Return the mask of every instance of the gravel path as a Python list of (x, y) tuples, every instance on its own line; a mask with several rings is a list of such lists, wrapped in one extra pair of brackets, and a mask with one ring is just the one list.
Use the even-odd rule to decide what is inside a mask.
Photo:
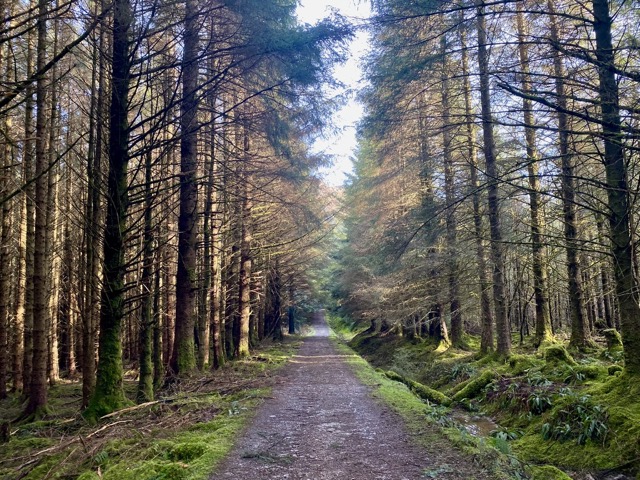
[[(368, 388), (359, 382), (341, 355), (337, 354), (328, 337), (329, 331), (323, 317), (318, 315), (314, 326), (315, 336), (306, 338), (296, 357), (281, 371), (282, 381), (273, 389), (273, 396), (260, 407), (255, 419), (212, 479), (221, 480), (231, 479), (246, 480), (280, 479), (299, 480), (408, 480), (430, 478), (448, 479), (475, 478), (475, 475), (463, 474), (449, 452), (442, 452), (445, 457), (435, 460), (433, 452), (429, 453), (412, 443), (398, 416), (382, 406), (370, 397)], [(467, 463), (462, 470), (470, 471), (473, 467)]]

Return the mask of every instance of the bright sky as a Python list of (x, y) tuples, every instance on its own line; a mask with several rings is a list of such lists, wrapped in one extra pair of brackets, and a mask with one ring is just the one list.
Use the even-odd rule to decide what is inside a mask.
[[(322, 171), (326, 176), (327, 183), (335, 186), (340, 185), (346, 180), (346, 174), (352, 171), (351, 158), (357, 146), (356, 135), (356, 125), (363, 114), (362, 106), (354, 99), (357, 88), (361, 85), (362, 71), (360, 67), (360, 62), (368, 47), (368, 35), (363, 31), (359, 31), (350, 46), (351, 54), (349, 60), (335, 69), (335, 75), (338, 80), (344, 83), (350, 94), (348, 103), (335, 114), (330, 122), (337, 128), (338, 133), (328, 138), (319, 140), (313, 146), (313, 150), (332, 155), (335, 161), (333, 167)], [(356, 21), (370, 17), (370, 6), (368, 0), (300, 0), (297, 13), (300, 22), (313, 24), (328, 16), (335, 11)]]

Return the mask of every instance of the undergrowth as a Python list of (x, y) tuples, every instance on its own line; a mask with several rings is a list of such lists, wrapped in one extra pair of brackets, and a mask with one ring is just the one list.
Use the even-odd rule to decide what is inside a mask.
[[(257, 407), (269, 393), (273, 371), (283, 365), (296, 351), (300, 342), (289, 336), (285, 342), (265, 346), (248, 358), (230, 363), (222, 369), (175, 385), (169, 390), (161, 392), (157, 402), (122, 412), (104, 419), (96, 427), (86, 423), (79, 413), (80, 386), (70, 383), (55, 387), (51, 393), (51, 418), (13, 428), (10, 440), (0, 448), (0, 478), (8, 480), (58, 478), (86, 480), (198, 480), (207, 478), (232, 447), (237, 436)], [(0, 408), (5, 419), (21, 408), (18, 399), (8, 399)], [(131, 399), (135, 393), (135, 382), (129, 382), (126, 389)]]
[[(481, 412), (492, 417), (500, 426), (492, 434), (493, 446), (525, 465), (530, 478), (569, 478), (556, 467), (569, 471), (596, 472), (619, 470), (636, 475), (640, 471), (640, 385), (623, 375), (622, 360), (619, 350), (603, 347), (588, 353), (571, 351), (561, 342), (548, 344), (536, 351), (530, 342), (514, 347), (514, 353), (506, 360), (493, 355), (480, 356), (473, 347), (478, 341), (469, 335), (466, 342), (472, 350), (442, 349), (429, 340), (410, 339), (388, 334), (377, 334), (367, 331), (351, 338), (349, 345), (375, 367), (396, 372), (409, 379), (404, 383), (418, 382), (445, 395), (454, 401), (455, 408)], [(439, 407), (429, 417), (447, 429), (455, 428), (450, 425), (450, 409)], [(334, 319), (333, 324), (340, 328), (340, 319)]]

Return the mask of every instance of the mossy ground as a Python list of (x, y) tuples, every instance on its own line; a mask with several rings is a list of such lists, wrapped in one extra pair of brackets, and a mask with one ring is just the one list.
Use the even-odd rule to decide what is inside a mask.
[[(392, 370), (403, 376), (437, 390), (451, 398), (462, 407), (490, 415), (500, 426), (493, 433), (498, 446), (518, 458), (521, 463), (529, 466), (528, 475), (532, 478), (566, 478), (556, 467), (570, 472), (618, 469), (633, 474), (640, 473), (640, 383), (627, 378), (621, 370), (622, 358), (620, 352), (606, 348), (605, 338), (600, 339), (600, 348), (587, 353), (568, 350), (566, 342), (557, 341), (535, 350), (532, 337), (520, 345), (514, 338), (514, 353), (506, 360), (493, 355), (478, 356), (477, 338), (468, 335), (466, 342), (472, 350), (442, 349), (429, 340), (409, 339), (393, 335), (377, 334), (367, 331), (354, 336), (342, 331), (342, 337), (350, 340), (349, 345), (374, 366), (384, 370)], [(337, 318), (334, 322), (338, 330), (346, 329)], [(447, 424), (446, 409), (442, 409), (444, 417), (439, 423)]]
[[(207, 479), (216, 465), (232, 447), (235, 439), (262, 400), (269, 395), (273, 371), (283, 365), (296, 351), (299, 344), (297, 337), (287, 337), (284, 342), (265, 346), (246, 359), (229, 363), (221, 370), (172, 386), (172, 390), (159, 392), (160, 403), (105, 419), (97, 425), (91, 425), (79, 414), (81, 387), (76, 383), (63, 383), (51, 389), (50, 397), (51, 415), (44, 420), (14, 427), (9, 442), (2, 445), (0, 453), (0, 479), (23, 479), (57, 478), (91, 480), (149, 480), (153, 479), (182, 480)], [(16, 417), (22, 405), (15, 397), (0, 404), (0, 421), (7, 421)], [(136, 382), (131, 379), (124, 386), (128, 398), (135, 398)]]

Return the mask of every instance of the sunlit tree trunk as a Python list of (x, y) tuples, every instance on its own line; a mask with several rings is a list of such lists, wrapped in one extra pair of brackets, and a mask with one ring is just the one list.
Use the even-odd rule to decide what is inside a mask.
[(446, 220), (446, 232), (448, 255), (448, 280), (451, 323), (451, 341), (454, 346), (461, 347), (464, 343), (464, 331), (463, 320), (460, 305), (457, 239), (457, 224), (455, 214), (455, 205), (456, 199), (454, 178), (455, 174), (453, 161), (452, 126), (450, 99), (450, 89), (448, 57), (448, 44), (446, 34), (442, 34), (441, 39), (442, 69), (442, 98), (442, 121), (444, 170), (445, 178), (445, 199), (447, 207)]
[(248, 172), (249, 153), (250, 147), (248, 130), (246, 124), (243, 127), (243, 139), (244, 143), (243, 154), (240, 167), (241, 196), (240, 225), (240, 263), (238, 296), (239, 294), (239, 324), (236, 356), (244, 357), (249, 355), (251, 301), (251, 274), (252, 266), (251, 243), (252, 239), (251, 224), (251, 217), (252, 203), (250, 195)]
[(482, 220), (480, 187), (478, 176), (478, 163), (476, 141), (476, 131), (472, 103), (471, 83), (465, 30), (461, 27), (460, 34), (462, 57), (462, 68), (463, 72), (466, 139), (467, 154), (470, 174), (470, 184), (473, 207), (473, 219), (480, 294), (481, 332), (481, 343), (480, 347), (481, 353), (488, 353), (494, 349), (494, 323), (489, 295), (490, 283), (487, 274), (486, 256)]
[[(24, 415), (37, 417), (43, 414), (48, 400), (47, 373), (48, 349), (47, 337), (50, 318), (48, 306), (48, 271), (47, 233), (48, 189), (46, 170), (48, 165), (47, 144), (47, 79), (43, 76), (39, 76), (36, 85), (36, 139), (35, 162), (35, 227), (33, 289), (34, 304), (33, 313), (33, 361), (30, 384), (29, 399)], [(47, 22), (48, 6), (46, 0), (38, 0), (36, 67), (38, 71), (42, 70), (47, 60)]]
[(140, 280), (142, 291), (140, 314), (139, 349), (139, 378), (136, 399), (140, 404), (152, 400), (154, 396), (154, 374), (153, 351), (154, 318), (153, 305), (153, 265), (154, 261), (153, 240), (153, 202), (152, 179), (152, 149), (145, 154), (145, 202), (143, 244), (143, 268)]
[[(529, 65), (529, 55), (525, 25), (526, 21), (521, 10), (517, 11), (516, 18), (518, 37), (518, 45), (522, 85), (522, 89), (525, 94), (523, 98), (523, 106), (529, 187), (532, 251), (532, 267), (534, 279), (534, 293), (536, 314), (535, 345), (539, 346), (552, 338), (551, 320), (548, 293), (548, 284), (547, 262), (543, 240), (544, 236), (544, 221), (541, 210), (540, 183), (538, 176), (538, 164), (539, 158), (536, 143), (536, 134), (532, 102), (526, 95), (531, 93), (532, 87)], [(522, 2), (518, 5), (522, 6)]]
[(506, 311), (506, 303), (504, 281), (504, 258), (499, 207), (498, 176), (495, 142), (493, 128), (489, 79), (489, 63), (487, 45), (485, 10), (485, 4), (483, 0), (476, 0), (477, 10), (478, 56), (478, 64), (480, 76), (480, 88), (484, 145), (483, 146), (488, 184), (488, 211), (490, 224), (491, 252), (493, 267), (493, 293), (497, 339), (497, 352), (501, 355), (505, 356), (510, 354), (511, 348), (510, 328)]
[[(24, 314), (24, 334), (22, 372), (23, 394), (26, 398), (30, 395), (33, 360), (33, 349), (34, 293), (33, 289), (35, 233), (35, 184), (30, 182), (25, 191), (26, 200), (25, 223), (26, 231), (25, 254), (25, 283)], [(35, 163), (34, 159), (35, 149), (34, 141), (35, 135), (33, 118), (34, 114), (34, 87), (31, 83), (26, 90), (25, 111), (24, 132), (25, 136), (23, 161), (24, 175), (23, 179), (25, 183), (29, 182), (35, 177)], [(34, 29), (27, 34), (27, 47), (26, 64), (27, 77), (32, 77), (34, 69), (33, 59), (34, 53)], [(35, 3), (31, 0), (30, 6), (35, 8)]]

